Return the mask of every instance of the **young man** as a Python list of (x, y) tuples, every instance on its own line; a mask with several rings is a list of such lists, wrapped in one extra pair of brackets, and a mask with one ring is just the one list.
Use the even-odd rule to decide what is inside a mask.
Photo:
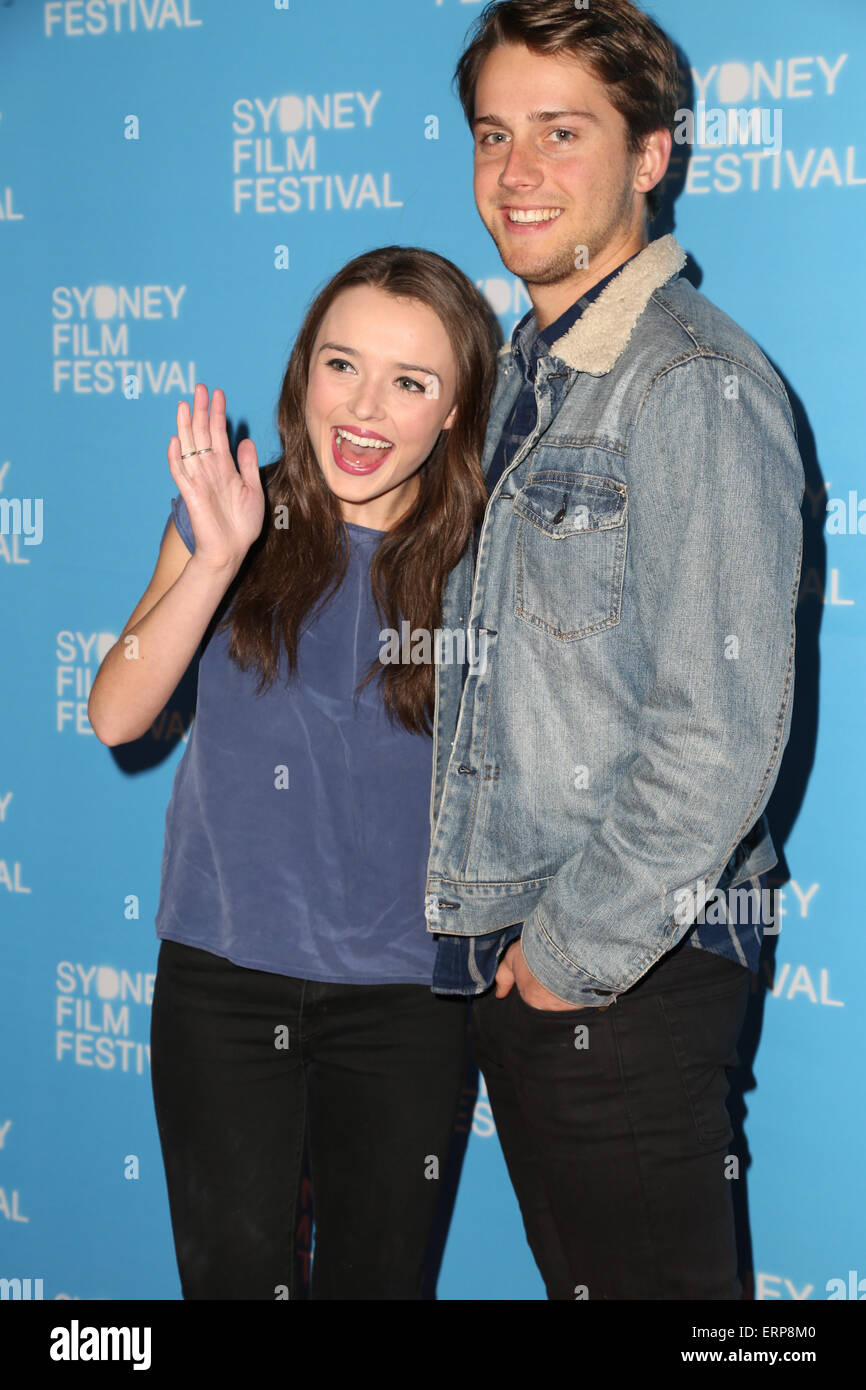
[(665, 35), (628, 0), (507, 0), (486, 7), (457, 69), (460, 97), (474, 136), (476, 204), (508, 270), (526, 281), (533, 306), (502, 351), (484, 458), (491, 495), (475, 553), (451, 572), (442, 626), (484, 636), (485, 661), (467, 671), (440, 665), (426, 920), (440, 940), (434, 989), (473, 994), (473, 1039), (529, 1240), (551, 1299), (739, 1299), (733, 1223), (727, 1081), (761, 944), (760, 876), (777, 861), (764, 814), (790, 730), (803, 477), (789, 402), (776, 372), (746, 334), (679, 276), (686, 258), (673, 236), (648, 244), (648, 216), (669, 159), (678, 88), (675, 53)]

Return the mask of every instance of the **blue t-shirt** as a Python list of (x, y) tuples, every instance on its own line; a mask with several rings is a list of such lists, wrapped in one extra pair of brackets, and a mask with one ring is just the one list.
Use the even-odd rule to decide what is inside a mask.
[[(213, 634), (200, 659), (195, 720), (176, 772), (166, 820), (156, 935), (221, 955), (242, 966), (319, 981), (354, 983), (431, 983), (436, 941), (426, 930), (424, 908), (433, 740), (389, 721), (376, 679), (356, 697), (354, 688), (380, 649), (380, 621), (370, 588), (369, 563), (384, 533), (349, 523), (349, 565), (342, 585), (323, 608), (304, 620), (298, 647), (298, 676), (289, 680), (284, 650), (277, 679), (266, 693), (256, 696), (257, 671), (243, 672), (228, 656), (229, 631)], [(175, 496), (171, 510), (178, 531), (191, 552), (195, 544), (185, 503)]]

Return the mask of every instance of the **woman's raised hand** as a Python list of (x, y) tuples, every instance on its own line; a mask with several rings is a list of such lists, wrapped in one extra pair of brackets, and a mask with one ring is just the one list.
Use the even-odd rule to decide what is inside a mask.
[(239, 472), (234, 466), (226, 430), (225, 395), (220, 389), (215, 389), (208, 409), (208, 389), (200, 383), (195, 388), (192, 413), (186, 401), (180, 401), (177, 412), (177, 435), (172, 437), (167, 451), (171, 474), (186, 504), (195, 540), (195, 556), (201, 564), (218, 571), (239, 568), (250, 546), (260, 535), (264, 517), (265, 501), (258, 470), (257, 451), (251, 439), (240, 441), (237, 454)]

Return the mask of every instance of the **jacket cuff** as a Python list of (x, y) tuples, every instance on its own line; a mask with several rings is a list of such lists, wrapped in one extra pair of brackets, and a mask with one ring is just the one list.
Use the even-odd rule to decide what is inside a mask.
[(614, 1002), (617, 996), (616, 991), (588, 974), (564, 955), (547, 933), (537, 908), (524, 924), (521, 940), (522, 954), (531, 972), (543, 986), (558, 997), (573, 1004), (596, 1008), (603, 1008)]

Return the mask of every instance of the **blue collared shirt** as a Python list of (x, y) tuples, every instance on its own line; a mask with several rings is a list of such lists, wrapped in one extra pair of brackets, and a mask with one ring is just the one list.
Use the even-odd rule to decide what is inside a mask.
[[(585, 310), (602, 292), (610, 282), (623, 268), (625, 262), (588, 290), (545, 329), (534, 333), (530, 324), (533, 311), (528, 311), (516, 326), (512, 335), (512, 352), (521, 367), (524, 380), (520, 391), (498, 442), (486, 476), (488, 494), (492, 494), (499, 479), (523, 442), (535, 427), (537, 420), (537, 404), (535, 396), (535, 379), (538, 360), (579, 320)], [(476, 532), (476, 551), (480, 524)]]

